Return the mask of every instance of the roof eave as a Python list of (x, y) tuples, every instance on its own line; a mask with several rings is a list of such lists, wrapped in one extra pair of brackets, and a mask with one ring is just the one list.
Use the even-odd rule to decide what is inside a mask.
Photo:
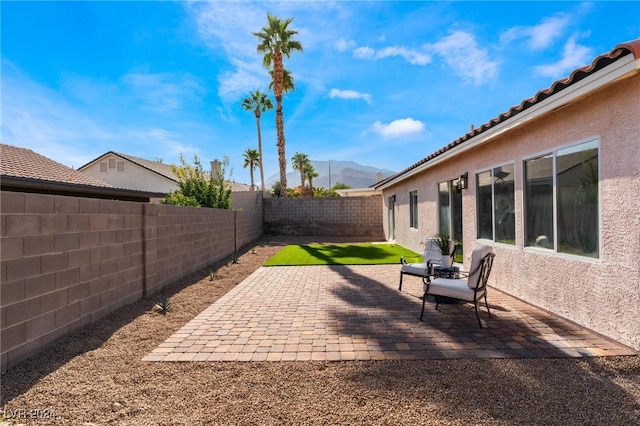
[(69, 183), (43, 180), (2, 175), (0, 179), (0, 189), (4, 190), (43, 193), (60, 195), (81, 196), (90, 198), (115, 199), (126, 201), (148, 202), (152, 198), (164, 198), (165, 194), (161, 193), (131, 190), (119, 188), (107, 187), (103, 187), (81, 184), (73, 184)]
[(433, 158), (390, 179), (372, 187), (377, 189), (384, 190), (451, 158), (476, 147), (492, 139), (573, 102), (618, 80), (631, 76), (640, 70), (640, 58), (636, 60), (636, 54), (631, 54), (619, 59), (608, 66), (594, 73), (537, 103), (502, 122), (452, 148), (446, 150)]

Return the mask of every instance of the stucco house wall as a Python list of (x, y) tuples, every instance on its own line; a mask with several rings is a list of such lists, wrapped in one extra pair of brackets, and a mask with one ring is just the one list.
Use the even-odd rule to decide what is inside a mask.
[(119, 171), (116, 169), (109, 169), (105, 172), (100, 172), (100, 161), (93, 162), (81, 169), (82, 172), (96, 178), (108, 183), (114, 187), (157, 192), (163, 192), (167, 193), (178, 189), (178, 184), (174, 181), (132, 162), (123, 159), (114, 155), (110, 155), (101, 160), (106, 161), (110, 158), (116, 159), (125, 163), (124, 171)]
[[(385, 234), (389, 238), (388, 206), (390, 196), (395, 195), (395, 242), (421, 252), (420, 242), (438, 231), (437, 183), (459, 177), (464, 171), (469, 173), (468, 189), (462, 190), (463, 236), (465, 267), (469, 267), (468, 257), (471, 250), (481, 244), (492, 245), (497, 254), (489, 284), (494, 287), (634, 348), (640, 350), (640, 213), (640, 75), (636, 73), (591, 92), (564, 106), (502, 133), (473, 148), (451, 156), (443, 161), (435, 161), (433, 166), (383, 189), (383, 207)], [(523, 161), (536, 155), (590, 140), (599, 140), (599, 188), (600, 252), (598, 258), (570, 255), (524, 246)], [(477, 238), (476, 195), (476, 173), (511, 162), (515, 167), (515, 205), (516, 245), (503, 244)], [(409, 228), (409, 191), (418, 189), (418, 229)]]

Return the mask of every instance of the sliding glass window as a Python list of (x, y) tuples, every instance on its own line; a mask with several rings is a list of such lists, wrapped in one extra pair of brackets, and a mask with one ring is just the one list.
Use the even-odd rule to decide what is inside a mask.
[(599, 180), (598, 139), (589, 142), (566, 148), (528, 160), (524, 162), (525, 184), (525, 245), (551, 249), (557, 252), (599, 258), (599, 195), (598, 184)]
[(477, 239), (487, 239), (502, 243), (515, 245), (515, 199), (514, 164), (509, 164), (476, 174), (477, 230)]

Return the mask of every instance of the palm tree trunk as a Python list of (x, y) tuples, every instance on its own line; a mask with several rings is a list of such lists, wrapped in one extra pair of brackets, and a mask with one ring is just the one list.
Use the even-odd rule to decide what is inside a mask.
[(259, 106), (256, 110), (256, 118), (257, 128), (258, 140), (259, 158), (259, 162), (261, 181), (261, 191), (264, 192), (265, 188), (264, 174), (263, 169), (263, 159), (262, 146), (261, 137), (260, 114)]
[(282, 96), (276, 98), (277, 103), (276, 116), (276, 123), (278, 140), (277, 144), (278, 152), (280, 173), (281, 195), (286, 197), (287, 191), (286, 162), (284, 130), (282, 103)]
[(287, 193), (286, 162), (285, 146), (284, 127), (282, 102), (284, 69), (282, 59), (282, 52), (277, 48), (272, 55), (274, 70), (273, 74), (274, 84), (274, 94), (277, 104), (276, 113), (277, 143), (279, 161), (280, 175), (281, 195), (286, 197)]

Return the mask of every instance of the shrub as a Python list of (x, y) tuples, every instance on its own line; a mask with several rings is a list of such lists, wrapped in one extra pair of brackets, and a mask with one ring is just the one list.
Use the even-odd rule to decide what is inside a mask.
[(178, 179), (179, 190), (168, 194), (162, 202), (168, 204), (199, 207), (205, 207), (227, 209), (231, 208), (231, 189), (227, 180), (225, 180), (225, 174), (230, 160), (225, 156), (219, 170), (213, 175), (208, 175), (204, 172), (199, 158), (194, 156), (194, 165), (189, 165), (181, 154), (179, 166), (173, 166), (173, 170)]

